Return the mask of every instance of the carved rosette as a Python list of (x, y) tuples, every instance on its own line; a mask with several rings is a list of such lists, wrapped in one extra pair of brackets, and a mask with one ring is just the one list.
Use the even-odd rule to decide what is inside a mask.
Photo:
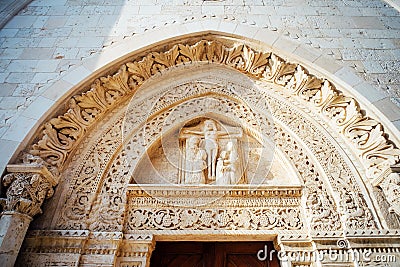
[(7, 168), (8, 173), (2, 179), (2, 185), (6, 187), (6, 198), (1, 198), (0, 203), (3, 208), (3, 212), (14, 211), (28, 215), (32, 217), (42, 212), (41, 207), (45, 199), (50, 198), (54, 192), (53, 187), (57, 185), (58, 181), (56, 177), (49, 171), (42, 160), (37, 157), (28, 156), (24, 158), (24, 165), (8, 165)]

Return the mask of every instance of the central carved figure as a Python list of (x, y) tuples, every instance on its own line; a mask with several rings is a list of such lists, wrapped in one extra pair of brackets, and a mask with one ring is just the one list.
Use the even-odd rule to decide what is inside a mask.
[[(191, 179), (196, 171), (204, 174), (197, 174), (194, 176), (205, 175), (204, 183), (213, 183), (215, 180), (217, 184), (228, 184), (237, 183), (236, 179), (226, 179), (227, 175), (234, 177), (233, 172), (241, 171), (235, 166), (239, 159), (237, 153), (237, 149), (233, 147), (238, 144), (238, 138), (243, 137), (242, 129), (238, 127), (229, 127), (225, 126), (223, 130), (219, 130), (215, 121), (210, 119), (206, 119), (201, 123), (194, 127), (183, 128), (181, 132), (180, 139), (182, 140), (184, 153), (182, 154), (184, 158), (181, 162), (181, 168), (180, 183), (197, 183), (193, 180), (201, 181), (204, 179)], [(198, 155), (199, 151), (205, 151), (206, 165), (199, 171), (199, 163), (203, 158)], [(228, 144), (226, 150), (221, 151), (223, 144)], [(222, 162), (217, 164), (217, 159)]]

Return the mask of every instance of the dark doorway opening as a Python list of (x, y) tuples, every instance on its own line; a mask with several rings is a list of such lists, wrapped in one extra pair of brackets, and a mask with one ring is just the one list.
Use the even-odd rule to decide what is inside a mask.
[[(274, 249), (271, 242), (157, 242), (156, 247), (152, 254), (150, 266), (153, 267), (280, 267), (277, 257), (277, 253), (270, 252)], [(263, 253), (258, 253), (261, 249)]]

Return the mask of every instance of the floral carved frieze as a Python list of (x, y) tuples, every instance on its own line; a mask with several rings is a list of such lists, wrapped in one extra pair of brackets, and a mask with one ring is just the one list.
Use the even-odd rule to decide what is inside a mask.
[(276, 208), (278, 209), (265, 208), (227, 209), (223, 208), (219, 209), (194, 209), (170, 208), (160, 209), (138, 208), (128, 212), (128, 224), (127, 231), (138, 230), (181, 230), (185, 229), (198, 230), (203, 230), (207, 229), (216, 230), (238, 230), (242, 229), (251, 230), (269, 230), (276, 229), (297, 230), (301, 229), (302, 225), (299, 215), (299, 209)]
[(387, 138), (381, 124), (375, 120), (362, 115), (359, 105), (354, 98), (345, 96), (338, 91), (329, 81), (318, 78), (310, 73), (301, 65), (290, 63), (270, 52), (258, 51), (245, 45), (233, 45), (219, 41), (202, 40), (192, 45), (188, 44), (178, 44), (167, 50), (150, 52), (145, 57), (123, 64), (115, 74), (98, 78), (87, 91), (70, 99), (69, 108), (65, 114), (52, 119), (44, 125), (41, 139), (32, 146), (31, 153), (40, 156), (49, 164), (58, 168), (62, 169), (67, 157), (74, 148), (77, 141), (81, 139), (89, 127), (105, 113), (125, 97), (133, 95), (143, 83), (151, 77), (173, 66), (198, 62), (210, 62), (224, 65), (235, 69), (253, 78), (278, 85), (284, 90), (289, 90), (294, 95), (307, 102), (330, 121), (332, 126), (349, 139), (358, 153), (367, 170), (367, 175), (371, 178), (378, 177), (393, 164), (399, 161), (399, 152)]
[[(211, 190), (203, 187), (194, 188), (188, 188), (185, 194), (182, 189), (181, 203), (174, 206), (165, 199), (158, 199), (163, 196), (169, 196), (169, 192), (177, 194), (175, 188), (167, 188), (155, 191), (145, 186), (143, 191), (138, 185), (132, 186), (128, 189), (128, 206), (125, 227), (125, 231), (158, 230), (280, 230), (301, 230), (305, 224), (300, 209), (301, 188), (295, 187), (288, 189), (270, 189), (266, 187), (245, 187), (222, 189), (227, 195), (222, 195), (220, 191), (215, 189)], [(200, 194), (206, 201), (197, 207), (192, 204), (198, 204), (194, 199), (199, 198)], [(270, 204), (275, 201), (275, 205)]]

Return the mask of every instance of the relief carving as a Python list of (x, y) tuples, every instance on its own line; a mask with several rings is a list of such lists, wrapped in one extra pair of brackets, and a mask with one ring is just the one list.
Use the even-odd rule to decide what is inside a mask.
[(281, 58), (269, 52), (257, 51), (245, 45), (238, 45), (234, 46), (217, 41), (202, 40), (193, 45), (179, 44), (166, 51), (151, 52), (140, 60), (123, 64), (114, 75), (100, 78), (96, 80), (88, 91), (74, 97), (70, 101), (68, 110), (65, 114), (52, 119), (44, 125), (43, 136), (40, 141), (33, 145), (30, 153), (42, 157), (47, 163), (61, 169), (68, 155), (85, 133), (87, 128), (124, 97), (134, 94), (145, 81), (154, 75), (169, 67), (189, 62), (212, 62), (232, 67), (254, 78), (281, 86), (292, 91), (297, 96), (311, 104), (332, 122), (332, 125), (345, 135), (353, 144), (368, 171), (368, 176), (372, 178), (378, 177), (392, 165), (399, 161), (399, 151), (387, 139), (380, 123), (363, 115), (360, 111), (359, 105), (355, 99), (344, 96), (335, 89), (329, 81), (320, 79), (309, 73), (306, 69), (299, 65), (287, 62)]
[[(326, 205), (332, 205), (332, 200), (327, 200), (327, 196), (324, 196), (321, 200), (321, 198), (324, 194), (323, 192), (321, 196), (321, 192), (324, 190), (321, 191), (322, 185), (317, 185), (313, 186), (310, 182), (311, 181), (306, 181), (307, 186), (311, 191), (312, 187), (317, 189), (313, 190), (314, 193), (309, 195), (311, 198), (311, 196), (315, 196), (315, 199), (313, 200), (310, 198), (309, 203), (313, 205), (311, 210), (314, 213), (320, 210), (320, 213), (318, 213), (314, 214), (313, 218), (315, 218), (315, 220), (319, 221), (319, 225), (322, 227), (332, 227), (330, 226), (333, 222), (333, 224), (340, 225), (340, 221), (337, 219), (329, 219), (326, 221), (324, 221), (324, 217), (329, 218), (331, 215), (333, 210), (337, 209), (335, 208), (326, 208)], [(114, 179), (115, 183), (111, 184), (105, 188), (111, 188), (117, 186), (119, 189), (114, 190), (117, 192), (123, 192), (123, 184), (126, 182), (123, 182), (124, 178), (122, 177), (126, 176), (123, 174), (125, 171), (118, 168), (118, 166), (122, 165), (125, 166), (129, 165), (126, 158), (126, 153), (124, 152), (117, 157), (116, 160), (117, 165), (115, 165), (116, 169), (112, 172), (116, 174), (121, 173), (121, 175), (118, 179), (119, 175), (114, 175)], [(135, 150), (130, 151), (129, 153), (135, 152), (132, 155), (131, 159), (136, 158), (138, 158), (140, 153), (140, 148), (135, 147)], [(248, 119), (249, 113), (245, 114), (246, 113), (240, 113), (240, 117), (245, 119), (245, 121), (249, 120), (249, 122), (254, 121), (254, 119)], [(115, 202), (110, 200), (109, 201), (107, 196), (106, 199), (103, 204), (105, 205), (105, 207), (112, 205), (113, 206)], [(297, 151), (298, 150), (297, 145), (293, 147), (293, 149), (288, 151), (288, 155), (293, 155), (293, 151)], [(293, 115), (295, 115), (291, 113), (287, 115), (289, 120), (293, 121)], [(309, 172), (310, 173), (305, 177), (314, 177), (312, 176), (316, 175), (308, 170), (304, 170)], [(99, 210), (99, 208), (103, 205), (100, 205), (96, 204), (94, 210), (95, 211)], [(316, 145), (320, 145), (321, 143), (320, 137), (318, 139), (317, 137)], [(140, 141), (139, 143), (149, 143), (153, 142), (149, 139), (144, 142)], [(152, 126), (155, 132), (162, 130), (156, 127)], [(117, 211), (119, 205), (118, 205), (114, 207), (109, 210), (113, 210)], [(116, 222), (120, 221), (120, 219), (121, 215), (119, 215), (114, 218), (116, 218)], [(310, 123), (303, 122), (298, 125), (307, 125)], [(236, 111), (231, 110), (233, 111), (228, 111), (233, 115)], [(141, 140), (139, 136), (135, 137), (133, 138), (139, 140)], [(156, 124), (163, 125), (162, 121), (160, 121)], [(184, 113), (180, 115), (184, 118), (186, 113)], [(307, 168), (308, 164), (304, 162), (304, 166)], [(151, 121), (147, 124), (150, 125), (154, 125)], [(153, 136), (154, 139), (156, 135), (150, 134), (149, 134), (149, 136)], [(267, 125), (268, 121), (268, 119), (264, 124), (262, 125)], [(190, 111), (186, 114), (191, 114), (194, 113)], [(283, 115), (284, 111), (285, 110), (280, 109)], [(304, 133), (306, 133), (308, 129), (304, 129)], [(296, 163), (299, 159), (293, 159)], [(122, 199), (117, 203), (123, 203)], [(260, 131), (267, 131), (269, 130), (263, 129)], [(103, 226), (107, 228), (101, 228), (104, 229), (108, 229), (105, 225)], [(192, 105), (188, 104), (184, 106), (190, 106)], [(132, 145), (128, 145), (128, 146), (133, 148)], [(112, 214), (107, 215), (107, 213), (103, 214), (108, 216)], [(223, 102), (227, 100), (219, 100)], [(263, 119), (259, 119), (257, 120), (263, 121)], [(309, 158), (307, 161), (305, 158), (305, 162), (309, 161)], [(119, 197), (119, 198), (123, 199), (123, 196)], [(318, 181), (322, 180), (319, 177)], [(122, 180), (118, 182), (116, 182), (120, 179)], [(199, 107), (193, 107), (197, 109)], [(318, 134), (318, 136), (321, 136), (321, 134)], [(293, 140), (289, 138), (288, 138), (288, 140)], [(318, 204), (320, 207), (322, 208), (318, 208)], [(239, 110), (241, 109), (238, 105)], [(355, 206), (359, 205), (360, 204), (356, 204)], [(231, 106), (236, 106), (235, 104)], [(126, 163), (122, 162), (126, 161)], [(359, 213), (355, 213), (353, 214), (357, 214)], [(337, 227), (336, 225), (334, 228)], [(108, 180), (107, 178), (106, 181)]]
[[(125, 151), (117, 157), (115, 163), (118, 165), (115, 165), (115, 172), (112, 168), (109, 173), (117, 173), (121, 172), (121, 169), (117, 166), (125, 166), (125, 164), (118, 163), (118, 162), (122, 162), (127, 160), (126, 158), (128, 155), (131, 160), (131, 164), (133, 165), (132, 160), (139, 157), (139, 154), (137, 154), (140, 149), (139, 148), (137, 152), (136, 149), (131, 151), (135, 154), (129, 154), (132, 152), (130, 151)], [(180, 116), (182, 116), (182, 118), (185, 118), (186, 114), (191, 114), (195, 113), (191, 110), (194, 108), (199, 110), (199, 106), (208, 106), (208, 105), (200, 103), (201, 104), (197, 106), (191, 105), (189, 101), (188, 103), (184, 103), (182, 107), (179, 107), (180, 108), (179, 109), (184, 108), (188, 110), (185, 112), (179, 112)], [(340, 221), (337, 219), (339, 218), (336, 214), (336, 219), (327, 219), (327, 221), (322, 220), (322, 218), (319, 220), (321, 220), (319, 224), (322, 227), (327, 227), (329, 228), (332, 224), (333, 222), (334, 227), (336, 227), (340, 228)], [(154, 120), (158, 122), (156, 124), (152, 121), (147, 122), (149, 126), (150, 125), (153, 125), (151, 129), (154, 131), (163, 131), (156, 126), (157, 125), (164, 125), (164, 130), (166, 131), (169, 129), (165, 127), (162, 120), (160, 122), (160, 118), (158, 118)], [(323, 209), (323, 210), (325, 214), (328, 209), (328, 214), (324, 215), (329, 217), (334, 216), (335, 212), (334, 212), (336, 208), (332, 207), (327, 207), (326, 205)], [(123, 186), (117, 184), (123, 183), (127, 183), (125, 182), (116, 182), (121, 178), (123, 178), (123, 176), (113, 175), (113, 183), (112, 184), (110, 183), (109, 187), (112, 187), (118, 185), (119, 186)], [(144, 142), (140, 141), (141, 138), (145, 138), (144, 136), (134, 135), (132, 140), (138, 140), (139, 145), (140, 144), (148, 144), (154, 142), (150, 139), (146, 140), (146, 142)], [(306, 174), (305, 178), (313, 177), (315, 174), (315, 168), (313, 172), (307, 169), (309, 168), (308, 164), (304, 163), (304, 166), (309, 174), (308, 177)], [(316, 196), (320, 195), (321, 197), (321, 189), (317, 188), (314, 193)], [(241, 113), (240, 113), (242, 118), (246, 121), (249, 114)], [(120, 213), (114, 213), (116, 214), (112, 215), (114, 218), (121, 218), (122, 214)], [(150, 131), (148, 136), (152, 136), (153, 140), (157, 138), (157, 134), (153, 135)], [(293, 155), (293, 151), (297, 151), (298, 149), (297, 147), (296, 149), (290, 150), (289, 149), (288, 154)], [(113, 201), (109, 201), (105, 204), (108, 205), (112, 205)], [(231, 109), (230, 114), (234, 114), (238, 111), (232, 110)], [(332, 201), (326, 201), (323, 203), (331, 203), (328, 205), (332, 205)], [(102, 220), (97, 220), (95, 216), (93, 221), (100, 221)], [(129, 144), (126, 146), (132, 148), (133, 146)], [(104, 214), (108, 216), (112, 214), (109, 213)], [(159, 115), (162, 117), (166, 117), (166, 115)], [(235, 104), (233, 105), (230, 106), (236, 107), (237, 105)], [(179, 108), (177, 106), (174, 110), (178, 109)], [(103, 190), (108, 187), (107, 185), (107, 187), (103, 187)], [(228, 100), (224, 99), (226, 100), (221, 100), (222, 102)], [(105, 181), (109, 181), (108, 177)], [(140, 133), (142, 130), (137, 131)], [(198, 102), (200, 100), (194, 100)], [(199, 111), (197, 111), (197, 114), (199, 114)], [(320, 179), (316, 181), (321, 181), (321, 179)], [(102, 209), (106, 208), (104, 207), (104, 205)], [(239, 110), (241, 109), (238, 106)], [(308, 161), (310, 160), (306, 160), (306, 162)], [(109, 226), (107, 227), (110, 227), (110, 223)], [(147, 126), (142, 126), (145, 127)]]
[(300, 213), (298, 209), (289, 209), (285, 208), (277, 209), (255, 209), (251, 208), (239, 209), (228, 209), (224, 208), (218, 209), (182, 209), (172, 208), (158, 209), (139, 208), (129, 211), (127, 231), (142, 230), (183, 230), (187, 229), (194, 230), (288, 230), (297, 230), (301, 229), (303, 225), (300, 217)]
[(181, 162), (183, 163), (182, 169), (184, 173), (184, 178), (179, 182), (186, 184), (206, 184), (206, 175), (205, 170), (207, 170), (207, 160), (212, 156), (208, 156), (207, 152), (200, 145), (201, 138), (193, 136), (188, 138), (184, 158)]
[[(31, 153), (42, 158), (50, 166), (62, 170), (68, 156), (82, 138), (89, 127), (109, 110), (116, 106), (116, 104), (130, 96), (149, 78), (158, 73), (163, 69), (186, 62), (212, 62), (232, 67), (249, 76), (263, 81), (280, 85), (308, 103), (327, 119), (329, 120), (332, 127), (336, 128), (350, 140), (367, 170), (367, 176), (371, 178), (381, 177), (383, 172), (399, 160), (399, 151), (388, 141), (381, 124), (373, 119), (364, 116), (360, 111), (359, 104), (353, 98), (344, 96), (328, 81), (315, 77), (300, 65), (290, 63), (271, 53), (257, 51), (245, 45), (233, 45), (216, 41), (209, 41), (203, 40), (193, 45), (183, 44), (176, 45), (167, 51), (151, 52), (140, 60), (123, 64), (114, 75), (99, 78), (94, 82), (89, 90), (72, 98), (69, 103), (69, 110), (64, 114), (54, 118), (44, 125), (43, 136), (32, 148)], [(210, 170), (211, 177), (216, 177), (213, 172), (214, 158), (210, 157), (212, 163)], [(348, 214), (359, 214), (359, 210)]]
[[(141, 103), (130, 117), (126, 118), (130, 123), (123, 134), (130, 134), (129, 138), (122, 148), (120, 139), (122, 119), (117, 122), (88, 153), (74, 176), (62, 215), (56, 225), (63, 229), (88, 229), (92, 231), (203, 230), (290, 230), (301, 231), (309, 220), (312, 235), (316, 235), (348, 229), (376, 229), (377, 225), (352, 172), (330, 140), (307, 119), (296, 114), (296, 110), (261, 92), (245, 91), (240, 97), (257, 107), (263, 98), (273, 109), (273, 115), (278, 121), (271, 135), (269, 120), (259, 112), (248, 109), (229, 86), (209, 85), (199, 82), (195, 85), (181, 86), (182, 96), (171, 90), (158, 105), (155, 118), (147, 118), (148, 103)], [(4, 209), (22, 212), (32, 216), (40, 212), (43, 201), (53, 195), (53, 186), (57, 185), (58, 170), (64, 170), (66, 161), (91, 126), (108, 112), (137, 91), (144, 82), (164, 69), (187, 62), (214, 62), (231, 67), (259, 80), (281, 86), (280, 90), (288, 91), (321, 116), (335, 129), (351, 142), (370, 179), (382, 179), (380, 184), (390, 205), (390, 211), (400, 214), (399, 207), (400, 178), (398, 173), (383, 176), (391, 164), (399, 162), (399, 150), (387, 139), (382, 124), (362, 114), (357, 100), (343, 95), (328, 81), (315, 77), (300, 65), (289, 63), (271, 53), (260, 52), (244, 45), (234, 46), (215, 41), (203, 41), (193, 45), (179, 44), (166, 51), (153, 52), (139, 60), (123, 64), (115, 75), (98, 78), (87, 91), (70, 99), (68, 111), (45, 124), (42, 138), (32, 146), (31, 155), (26, 156), (27, 167), (10, 165), (1, 182), (7, 187), (6, 198), (0, 201)], [(277, 145), (294, 164), (305, 185), (306, 218), (302, 218), (301, 209), (295, 205), (287, 207), (291, 200), (279, 206), (270, 207), (272, 202), (255, 199), (247, 200), (238, 207), (236, 202), (228, 200), (225, 207), (212, 206), (191, 208), (151, 206), (152, 200), (137, 197), (134, 203), (128, 193), (128, 184), (134, 167), (147, 149), (162, 133), (173, 126), (165, 119), (172, 113), (167, 108), (173, 106), (178, 111), (176, 121), (183, 121), (194, 114), (204, 117), (207, 112), (235, 117), (241, 126), (222, 129), (216, 120), (204, 120), (196, 126), (184, 127), (179, 137), (184, 156), (181, 160), (185, 171), (180, 174), (178, 184), (214, 184), (220, 186), (247, 182), (243, 169), (243, 157), (240, 143), (244, 133), (242, 127), (260, 141), (265, 137), (273, 138)], [(120, 234), (110, 239), (115, 246), (110, 249), (104, 248), (104, 254), (118, 251), (117, 241), (123, 238)], [(72, 261), (48, 259), (47, 263), (71, 264)], [(96, 242), (87, 252), (96, 254)], [(261, 122), (259, 128), (251, 126), (255, 119)], [(123, 263), (133, 267), (141, 262)], [(199, 203), (195, 198), (185, 204)], [(100, 235), (92, 237), (94, 241), (102, 239)], [(328, 182), (336, 193), (332, 195)], [(327, 181), (323, 175), (321, 169), (326, 173)], [(180, 195), (172, 195), (179, 201)], [(301, 142), (297, 141), (295, 135), (301, 138)]]
[(386, 197), (387, 200), (390, 206), (389, 208), (389, 212), (396, 213), (399, 217), (400, 215), (400, 174), (392, 171), (380, 186), (384, 190)]
[(7, 168), (8, 173), (2, 179), (2, 185), (7, 188), (6, 193), (6, 198), (1, 198), (0, 203), (3, 207), (3, 211), (16, 211), (28, 215), (32, 217), (38, 214), (42, 213), (41, 206), (44, 200), (51, 197), (54, 193), (53, 186), (57, 185), (58, 182), (51, 172), (46, 167), (40, 158), (33, 157), (27, 154), (24, 159), (24, 165), (8, 165)]
[(241, 177), (239, 176), (241, 172), (240, 167), (239, 160), (239, 156), (237, 150), (236, 145), (234, 145), (233, 141), (229, 141), (226, 146), (226, 150), (221, 151), (220, 156), (217, 161), (216, 168), (216, 185), (222, 185), (237, 184)]
[(180, 161), (182, 165), (180, 168), (180, 183), (193, 184), (203, 184), (207, 183), (226, 184), (235, 184), (239, 182), (245, 172), (240, 169), (240, 160), (237, 147), (239, 140), (243, 135), (241, 128), (237, 127), (230, 127), (224, 126), (225, 130), (218, 130), (216, 121), (209, 119), (205, 119), (201, 124), (196, 127), (184, 127), (181, 132), (180, 138), (182, 143), (183, 155), (184, 158)]
[[(290, 231), (303, 229), (304, 223), (300, 208), (301, 189), (296, 187), (286, 190), (271, 188), (267, 186), (251, 187), (244, 185), (240, 188), (223, 189), (218, 187), (195, 187), (187, 188), (178, 193), (180, 202), (177, 206), (173, 206), (159, 197), (170, 198), (175, 192), (175, 188), (153, 189), (132, 185), (128, 192), (128, 206), (125, 224), (125, 231), (139, 233), (144, 230), (191, 230), (272, 230), (276, 229)], [(204, 204), (200, 204), (199, 200), (203, 200)]]

